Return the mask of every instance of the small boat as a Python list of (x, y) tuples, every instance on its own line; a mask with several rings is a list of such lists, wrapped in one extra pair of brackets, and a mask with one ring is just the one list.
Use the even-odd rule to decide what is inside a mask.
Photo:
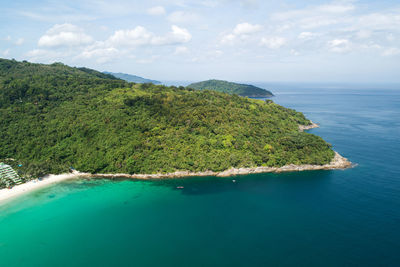
[(175, 188), (179, 189), (183, 189), (185, 187), (183, 186), (178, 186)]

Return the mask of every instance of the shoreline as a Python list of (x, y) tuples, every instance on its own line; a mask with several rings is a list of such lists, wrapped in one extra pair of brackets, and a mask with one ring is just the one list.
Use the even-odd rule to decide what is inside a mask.
[(329, 164), (321, 165), (309, 165), (311, 164), (297, 165), (292, 164), (279, 167), (264, 167), (242, 168), (233, 168), (220, 172), (207, 171), (201, 172), (178, 171), (173, 173), (157, 174), (98, 174), (84, 173), (77, 171), (70, 173), (55, 175), (50, 174), (45, 176), (40, 180), (39, 179), (33, 180), (23, 184), (15, 186), (10, 189), (0, 189), (0, 204), (7, 201), (27, 193), (44, 188), (50, 185), (67, 180), (81, 178), (96, 178), (113, 179), (120, 178), (144, 180), (170, 178), (199, 177), (209, 176), (222, 177), (228, 177), (232, 176), (262, 173), (276, 173), (302, 171), (319, 170), (323, 170), (346, 169), (352, 167), (352, 163), (348, 159), (343, 157), (335, 151), (335, 156)]
[(37, 179), (29, 181), (25, 183), (15, 186), (10, 189), (6, 188), (4, 189), (0, 189), (0, 204), (7, 201), (22, 195), (36, 190), (41, 189), (56, 183), (71, 179), (78, 178), (80, 174), (74, 173), (70, 173), (55, 175), (50, 174), (45, 176), (41, 179)]
[(315, 128), (319, 128), (319, 125), (310, 120), (311, 122), (311, 124), (309, 125), (299, 125), (299, 131), (302, 131), (300, 132), (307, 130), (309, 130)]
[(179, 171), (171, 173), (160, 174), (122, 174), (124, 173), (116, 174), (97, 174), (81, 173), (81, 177), (103, 178), (107, 178), (111, 179), (116, 178), (141, 179), (145, 180), (148, 179), (174, 178), (195, 177), (213, 176), (218, 177), (228, 177), (237, 175), (241, 175), (261, 173), (276, 173), (289, 172), (302, 171), (319, 170), (323, 170), (346, 169), (352, 167), (352, 163), (348, 159), (343, 157), (335, 151), (335, 156), (329, 164), (321, 165), (313, 165), (309, 164), (297, 165), (293, 164), (287, 165), (280, 167), (261, 167), (239, 168), (231, 168), (227, 170), (221, 172), (207, 171), (201, 172)]

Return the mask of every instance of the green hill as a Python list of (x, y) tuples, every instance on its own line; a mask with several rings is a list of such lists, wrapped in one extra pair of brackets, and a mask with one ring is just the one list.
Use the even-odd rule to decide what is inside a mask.
[(274, 95), (269, 91), (252, 85), (242, 84), (219, 80), (208, 80), (200, 82), (192, 83), (186, 87), (191, 88), (198, 90), (211, 90), (226, 93), (232, 94), (236, 94), (241, 96), (254, 97), (270, 97)]
[(23, 164), (18, 169), (20, 173), (36, 176), (51, 173), (65, 172), (71, 167), (83, 172), (100, 173), (147, 173), (170, 172), (178, 170), (201, 171), (207, 170), (220, 171), (233, 167), (268, 166), (281, 166), (292, 163), (326, 164), (335, 156), (329, 144), (317, 136), (297, 130), (299, 124), (310, 124), (303, 114), (268, 101), (255, 100), (213, 91), (203, 91), (158, 85), (128, 83), (93, 70), (73, 68), (59, 63), (46, 65), (0, 59), (0, 162), (8, 158), (16, 159), (11, 164)]
[(161, 84), (161, 82), (159, 81), (147, 79), (139, 76), (128, 74), (122, 73), (104, 72), (103, 73), (111, 75), (115, 77), (129, 82), (140, 83), (146, 83)]

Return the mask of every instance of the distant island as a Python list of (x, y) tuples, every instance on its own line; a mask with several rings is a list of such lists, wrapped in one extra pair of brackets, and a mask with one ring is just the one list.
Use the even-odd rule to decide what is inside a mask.
[(103, 73), (112, 75), (117, 78), (130, 82), (139, 83), (146, 83), (161, 84), (161, 82), (156, 80), (147, 79), (139, 76), (123, 73), (104, 72)]
[(259, 97), (270, 97), (274, 95), (269, 91), (252, 85), (242, 84), (231, 82), (221, 80), (217, 80), (213, 79), (214, 80), (210, 80), (199, 82), (193, 83), (187, 86), (187, 88), (192, 88), (198, 90), (211, 90), (231, 94), (236, 94), (241, 96), (252, 97), (256, 98)]
[[(272, 102), (252, 99), (214, 91), (204, 91), (171, 86), (130, 83), (91, 69), (69, 67), (59, 62), (49, 65), (0, 59), (0, 161), (14, 168), (25, 181), (49, 174), (59, 174), (75, 170), (91, 174), (130, 177), (164, 177), (199, 175), (228, 175), (257, 172), (339, 168), (349, 166), (342, 163), (329, 144), (320, 137), (303, 131), (314, 126), (302, 113), (281, 106)], [(7, 186), (0, 181), (0, 187)]]

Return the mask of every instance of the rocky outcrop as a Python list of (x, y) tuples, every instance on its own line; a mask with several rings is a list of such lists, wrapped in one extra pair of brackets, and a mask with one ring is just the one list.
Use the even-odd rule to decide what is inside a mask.
[(342, 169), (349, 168), (352, 166), (351, 162), (346, 159), (336, 152), (335, 151), (335, 155), (333, 159), (329, 164), (321, 165), (311, 165), (307, 164), (303, 165), (296, 165), (292, 164), (279, 167), (267, 167), (245, 168), (232, 168), (228, 170), (218, 173), (217, 176), (222, 177), (254, 173), (264, 173), (273, 172), (277, 173), (284, 172), (300, 171), (313, 170), (319, 170)]
[(311, 124), (309, 125), (299, 125), (299, 131), (310, 130), (308, 129), (318, 128), (319, 126), (319, 125), (311, 121)]
[(199, 172), (179, 171), (171, 173), (147, 174), (101, 174), (79, 173), (79, 176), (83, 177), (106, 178), (112, 179), (117, 178), (140, 179), (150, 179), (173, 178), (194, 177), (209, 176), (226, 177), (238, 175), (242, 175), (260, 173), (271, 173), (292, 172), (296, 171), (319, 170), (344, 169), (352, 167), (352, 163), (342, 156), (335, 151), (335, 156), (329, 164), (321, 165), (311, 165), (307, 164), (303, 165), (296, 165), (292, 164), (280, 167), (265, 167), (243, 168), (233, 168), (220, 172), (207, 171), (203, 172)]

